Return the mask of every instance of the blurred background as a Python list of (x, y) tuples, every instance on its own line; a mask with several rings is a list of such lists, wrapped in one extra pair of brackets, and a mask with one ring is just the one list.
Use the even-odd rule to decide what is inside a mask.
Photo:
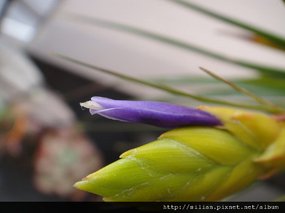
[[(231, 79), (267, 98), (284, 104), (284, 81), (275, 79), (274, 84), (267, 84), (271, 78), (261, 78), (259, 71), (232, 63), (232, 59), (285, 69), (284, 51), (262, 42), (250, 32), (240, 28), (209, 17), (194, 10), (189, 10), (168, 0), (80, 0), (0, 0), (0, 201), (100, 201), (100, 198), (74, 189), (73, 184), (90, 173), (117, 159), (122, 152), (150, 141), (157, 137), (164, 130), (144, 125), (135, 125), (119, 123), (95, 116), (90, 116), (89, 112), (80, 108), (79, 103), (87, 100), (94, 96), (104, 96), (117, 99), (142, 99), (172, 101), (181, 104), (196, 106), (201, 103), (180, 98), (155, 89), (125, 81), (76, 64), (55, 56), (61, 54), (94, 65), (146, 80), (173, 86), (182, 90), (228, 100), (246, 101), (223, 84), (207, 76), (198, 69), (202, 66), (214, 71), (225, 78)], [(219, 13), (242, 21), (276, 34), (285, 37), (285, 4), (280, 0), (201, 0), (188, 0), (191, 2)], [(247, 190), (229, 199), (251, 201), (274, 200), (285, 193), (284, 173), (273, 178), (256, 184)], [(192, 46), (191, 50), (154, 39), (125, 30), (121, 27), (114, 28), (99, 20), (116, 23), (165, 36)], [(219, 54), (222, 57), (213, 57), (200, 50), (205, 50)]]

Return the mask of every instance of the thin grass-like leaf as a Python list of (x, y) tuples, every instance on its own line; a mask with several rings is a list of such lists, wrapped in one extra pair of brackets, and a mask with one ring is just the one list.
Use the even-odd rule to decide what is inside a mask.
[(285, 83), (283, 79), (274, 78), (266, 77), (258, 77), (260, 78), (248, 79), (242, 80), (239, 82), (246, 84), (257, 86), (264, 88), (268, 90), (273, 90), (277, 92), (283, 93), (284, 95), (285, 89)]
[(56, 56), (66, 60), (77, 64), (94, 70), (98, 72), (100, 72), (120, 78), (128, 81), (137, 83), (154, 88), (173, 94), (189, 98), (203, 102), (215, 104), (219, 104), (238, 107), (258, 110), (270, 112), (274, 113), (278, 113), (283, 112), (274, 108), (262, 105), (250, 105), (244, 104), (225, 101), (224, 100), (214, 99), (197, 95), (195, 95), (164, 85), (156, 84), (152, 82), (146, 81), (126, 75), (113, 71), (103, 68), (92, 65), (78, 60), (58, 53), (55, 53)]
[(96, 26), (99, 26), (120, 31), (126, 32), (146, 38), (166, 44), (180, 48), (186, 50), (198, 53), (204, 55), (226, 62), (244, 67), (253, 69), (259, 72), (264, 75), (269, 75), (277, 77), (285, 78), (285, 68), (280, 68), (257, 64), (225, 56), (197, 46), (195, 45), (178, 40), (162, 35), (154, 33), (134, 27), (117, 23), (107, 21), (95, 18), (78, 15), (68, 15), (69, 18), (77, 20), (85, 23), (89, 23)]
[(249, 39), (249, 41), (259, 45), (261, 45), (272, 48), (277, 49), (283, 51), (285, 51), (285, 47), (278, 46), (273, 43), (272, 42), (268, 40), (263, 37), (261, 37), (257, 35), (253, 35), (247, 38), (248, 41)]
[(280, 47), (285, 48), (285, 38), (284, 38), (280, 36), (264, 30), (259, 28), (235, 19), (216, 13), (211, 10), (206, 9), (202, 7), (184, 0), (166, 0), (177, 4), (178, 4), (184, 7), (204, 14), (211, 17), (222, 21), (241, 28), (249, 31), (264, 38), (274, 44)]
[(277, 106), (271, 102), (261, 97), (260, 97), (246, 89), (241, 87), (234, 83), (221, 77), (214, 73), (202, 67), (200, 67), (200, 69), (212, 77), (228, 85), (236, 91), (249, 97), (255, 101), (260, 104), (263, 104), (269, 107), (276, 108), (277, 110), (284, 111), (285, 109), (283, 109)]
[(241, 40), (242, 40), (253, 43), (257, 45), (260, 45), (271, 48), (283, 51), (285, 51), (285, 48), (280, 46), (278, 46), (265, 38), (266, 37), (262, 37), (251, 32), (242, 33), (238, 32), (231, 32), (223, 30), (219, 30), (219, 33), (223, 35), (227, 36)]
[[(259, 76), (261, 77), (254, 78), (240, 79), (236, 79), (230, 80), (233, 82), (240, 85), (245, 88), (248, 89), (252, 90), (253, 92), (257, 94), (267, 95), (284, 95), (285, 91), (285, 83), (284, 79), (267, 77)], [(210, 78), (185, 75), (177, 75), (170, 78), (163, 78), (163, 77), (152, 79), (155, 82), (161, 82), (165, 84), (172, 85), (183, 86), (190, 85), (204, 85), (215, 86), (219, 87), (221, 85), (217, 80)]]

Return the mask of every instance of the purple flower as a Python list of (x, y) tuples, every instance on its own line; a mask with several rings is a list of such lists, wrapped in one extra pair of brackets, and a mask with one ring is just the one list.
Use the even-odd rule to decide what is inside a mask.
[(207, 112), (198, 109), (170, 104), (170, 103), (150, 101), (137, 101), (117, 100), (113, 100), (108, 98), (100, 97), (92, 97), (91, 100), (84, 103), (80, 103), (81, 107), (89, 108), (92, 115), (97, 114), (110, 119), (122, 121), (126, 122), (141, 123), (149, 124), (161, 127), (172, 128), (183, 126), (189, 126), (193, 125), (198, 126), (210, 126), (221, 125), (221, 121), (211, 114)]

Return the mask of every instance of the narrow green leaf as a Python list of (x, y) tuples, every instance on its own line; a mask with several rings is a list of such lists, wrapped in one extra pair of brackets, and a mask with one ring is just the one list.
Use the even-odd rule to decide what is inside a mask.
[(114, 76), (125, 80), (137, 83), (154, 88), (167, 92), (172, 94), (194, 99), (203, 102), (210, 103), (219, 104), (238, 107), (251, 109), (260, 110), (276, 113), (280, 113), (279, 109), (278, 111), (274, 108), (266, 106), (260, 105), (259, 106), (255, 105), (250, 105), (238, 103), (230, 102), (222, 100), (214, 99), (197, 95), (195, 95), (164, 85), (157, 84), (147, 81), (146, 81), (126, 75), (113, 71), (109, 70), (86, 63), (70, 57), (57, 53), (55, 55), (61, 58), (66, 60), (80, 65), (97, 71), (98, 72), (100, 72)]
[(284, 95), (285, 89), (285, 81), (283, 79), (277, 78), (264, 77), (260, 77), (260, 78), (251, 79), (243, 80), (240, 82), (243, 83), (250, 84), (262, 87), (264, 88), (276, 90), (282, 92)]
[(199, 84), (217, 84), (218, 82), (217, 80), (210, 78), (203, 77), (198, 76), (184, 75), (177, 75), (173, 76), (167, 77), (162, 76), (158, 78), (152, 78), (151, 80), (155, 82), (160, 83), (172, 85), (185, 85), (194, 84), (192, 85)]
[(277, 106), (271, 102), (263, 98), (258, 96), (246, 89), (241, 87), (234, 83), (221, 77), (210, 71), (204, 68), (200, 67), (200, 69), (212, 77), (228, 85), (236, 91), (249, 97), (258, 103), (263, 105), (263, 104), (269, 107), (276, 108), (276, 110), (285, 111), (285, 109), (283, 109)]
[(259, 28), (243, 22), (214, 12), (187, 1), (181, 0), (166, 0), (177, 4), (178, 4), (185, 7), (186, 8), (191, 9), (204, 14), (211, 17), (233, 25), (249, 31), (266, 39), (278, 46), (285, 48), (285, 38), (267, 31), (263, 30)]
[[(284, 79), (280, 78), (276, 78), (260, 76), (260, 77), (255, 78), (241, 79), (236, 79), (230, 80), (233, 82), (239, 85), (260, 95), (284, 95), (285, 89), (285, 83)], [(191, 85), (204, 87), (205, 86), (210, 86), (211, 88), (216, 87), (219, 89), (222, 88), (220, 87), (225, 88), (216, 79), (201, 77), (191, 76), (187, 75), (175, 75), (177, 76), (173, 76), (170, 78), (166, 77), (168, 78), (163, 77), (152, 79), (155, 82), (159, 82), (164, 84), (182, 86)], [(229, 90), (226, 91), (230, 94), (232, 94), (233, 93)], [(212, 88), (210, 92), (213, 92)], [(217, 94), (219, 93), (214, 93)]]
[(94, 25), (103, 27), (120, 31), (126, 32), (156, 41), (173, 46), (186, 50), (194, 52), (214, 58), (223, 61), (241, 66), (248, 68), (254, 69), (261, 73), (261, 74), (268, 75), (285, 78), (285, 68), (281, 68), (273, 67), (257, 64), (251, 63), (246, 61), (240, 60), (225, 56), (191, 44), (165, 36), (150, 32), (145, 30), (139, 29), (134, 27), (121, 24), (107, 21), (95, 18), (78, 15), (68, 15), (69, 18), (84, 22), (85, 23), (89, 23)]
[(273, 43), (265, 38), (261, 37), (257, 35), (254, 34), (250, 36), (245, 39), (248, 40), (250, 42), (254, 43), (258, 45), (262, 45), (268, 47), (276, 49), (283, 51), (285, 51), (285, 47), (278, 46)]

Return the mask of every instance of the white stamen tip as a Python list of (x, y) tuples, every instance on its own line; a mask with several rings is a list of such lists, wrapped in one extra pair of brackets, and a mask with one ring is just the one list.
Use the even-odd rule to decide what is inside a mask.
[(98, 110), (102, 109), (102, 106), (95, 102), (91, 101), (87, 101), (87, 102), (80, 103), (80, 106), (83, 107), (90, 109)]

